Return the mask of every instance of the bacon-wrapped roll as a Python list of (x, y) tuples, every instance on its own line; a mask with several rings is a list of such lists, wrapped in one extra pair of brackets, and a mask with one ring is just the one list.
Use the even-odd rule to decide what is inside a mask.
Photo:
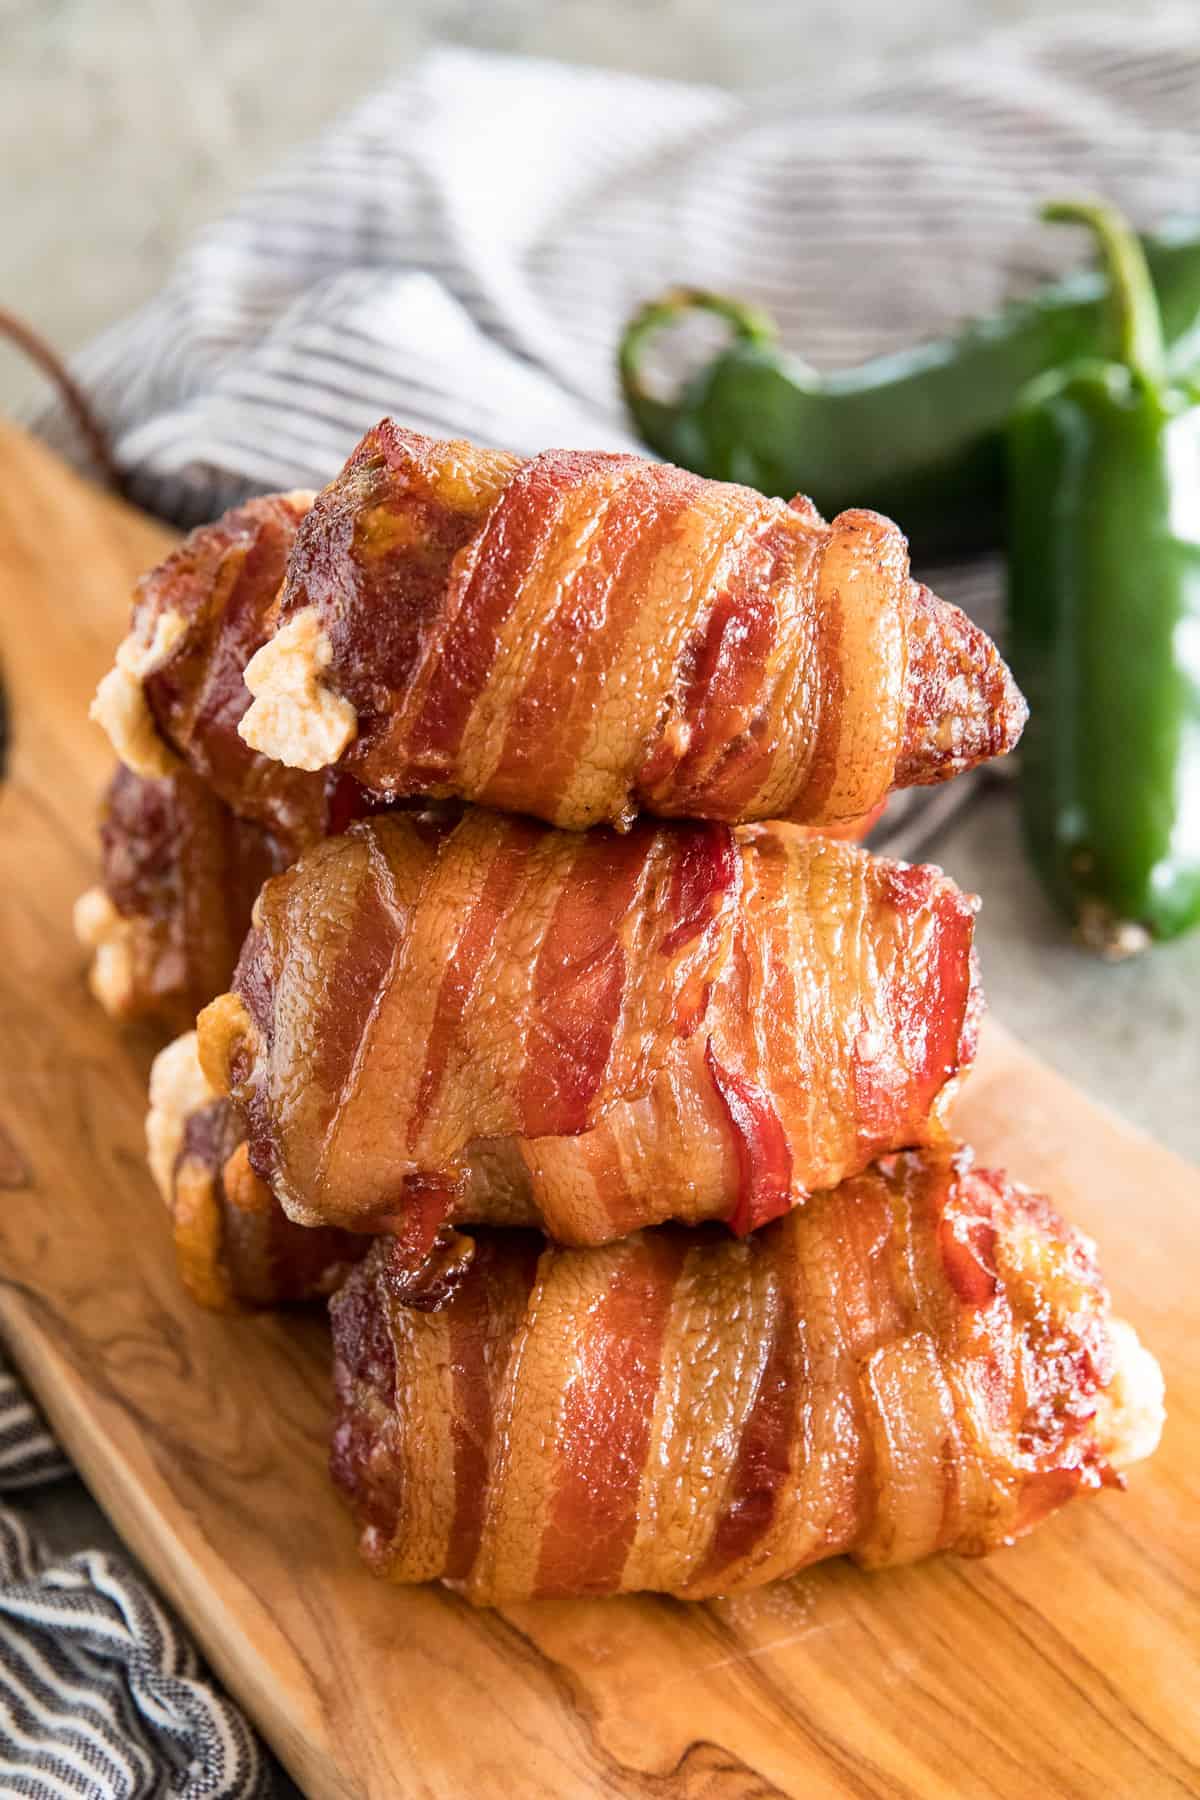
[[(75, 936), (92, 955), (87, 979), (93, 995), (111, 1016), (122, 1021), (151, 1019), (176, 1033), (192, 1026), (200, 1009), (229, 986), (249, 924), (253, 902), (264, 880), (288, 867), (296, 855), (292, 842), (232, 813), (201, 780), (180, 764), (172, 775), (146, 779), (120, 764), (106, 792), (101, 824), (101, 881), (81, 894), (74, 911)], [(331, 832), (377, 806), (355, 782), (345, 782), (326, 815)]]
[(229, 984), (249, 925), (252, 904), (263, 882), (294, 860), (290, 848), (263, 827), (235, 817), (199, 778), (180, 765), (172, 775), (146, 779), (120, 766), (107, 791), (101, 825), (102, 883), (82, 894), (74, 912), (77, 937), (93, 954), (89, 978), (92, 991), (109, 1014), (120, 1019), (153, 1018), (175, 1031), (193, 1025), (197, 1011)]
[(252, 500), (189, 534), (180, 546), (137, 584), (130, 631), (118, 649), (115, 666), (100, 684), (91, 714), (103, 725), (124, 765), (148, 780), (174, 777), (187, 768), (240, 817), (266, 827), (293, 859), (308, 844), (342, 827), (365, 809), (357, 782), (289, 769), (251, 750), (237, 729), (251, 698), (242, 678), (245, 665), (270, 634), (269, 621), (298, 528), (312, 501), (312, 494), (298, 493)]
[(820, 1196), (748, 1239), (672, 1230), (639, 1234), (611, 1247), (564, 1250), (510, 1232), (481, 1239), (472, 1266), (441, 1312), (407, 1307), (389, 1273), (395, 1246), (381, 1238), (332, 1303), (338, 1409), (332, 1475), (354, 1511), (367, 1564), (394, 1582), (447, 1579), (478, 1604), (651, 1589), (691, 1599), (746, 1590), (844, 1552), (869, 1567), (907, 1562), (944, 1549), (973, 1555), (1010, 1542), (1077, 1493), (1120, 1483), (1119, 1468), (1153, 1452), (1162, 1422), (1162, 1377), (1130, 1328), (1111, 1318), (1090, 1242), (1067, 1227), (1044, 1200), (996, 1175), (972, 1172), (961, 1155), (901, 1155)]
[(297, 531), (275, 635), (245, 672), (256, 699), (239, 727), (249, 745), (300, 770), (337, 765), (380, 794), (456, 796), (574, 828), (627, 823), (637, 812), (738, 821), (778, 817), (817, 825), (862, 816), (894, 788), (937, 781), (1013, 746), (1026, 707), (990, 640), (961, 613), (909, 579), (906, 541), (896, 526), (871, 511), (847, 511), (827, 526), (807, 501), (784, 502), (628, 455), (553, 451), (529, 461), (459, 442), (436, 442), (385, 421), (370, 431)]
[(158, 1055), (152, 1068), (146, 1132), (150, 1168), (171, 1216), (178, 1269), (185, 1288), (200, 1305), (226, 1311), (241, 1305), (265, 1307), (326, 1297), (334, 1291), (350, 1266), (364, 1255), (371, 1240), (331, 1229), (306, 1229), (291, 1222), (249, 1166), (241, 1127), (227, 1100), (217, 1095), (205, 1080), (196, 1054), (196, 1033), (192, 1031), (177, 1038)]
[(246, 1119), (252, 1163), (297, 1221), (431, 1235), (445, 1219), (537, 1224), (562, 1242), (596, 1243), (663, 1219), (725, 1219), (744, 1232), (889, 1150), (929, 1140), (974, 1048), (979, 1000), (972, 950), (975, 903), (937, 869), (896, 864), (786, 826), (638, 825), (629, 833), (567, 834), (518, 818), (469, 809), (450, 830), (392, 815), (354, 826), (263, 888), (234, 987), (199, 1019), (201, 1056), (215, 1086), (230, 1093)]

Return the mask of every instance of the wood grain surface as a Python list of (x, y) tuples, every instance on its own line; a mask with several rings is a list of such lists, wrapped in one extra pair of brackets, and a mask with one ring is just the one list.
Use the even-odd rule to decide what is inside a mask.
[(170, 541), (164, 530), (101, 496), (16, 432), (0, 431), (0, 653), (13, 733), (0, 821), (0, 1328), (97, 1498), (192, 1627), (212, 1663), (310, 1795), (500, 1800), (587, 1796), (698, 1800), (841, 1796), (1174, 1796), (1200, 1793), (1200, 1403), (1195, 1342), (1200, 1271), (1200, 1174), (1100, 1112), (993, 1025), (958, 1120), (984, 1156), (1043, 1186), (1101, 1241), (1115, 1297), (1165, 1365), (1170, 1416), (1160, 1455), (1119, 1494), (1069, 1508), (1032, 1539), (984, 1563), (944, 1560), (872, 1578), (834, 1564), (748, 1597), (696, 1607), (657, 1599), (543, 1603), (479, 1614), (443, 1589), (388, 1590), (357, 1567), (350, 1528), (325, 1480), (328, 1344), (318, 1318), (215, 1318), (191, 1307), (174, 1278), (164, 1218), (142, 1161), (144, 1093), (152, 1039), (115, 1030), (89, 1001), (69, 924), (72, 899), (95, 875), (94, 807), (109, 759), (85, 706), (123, 625), (129, 581)]

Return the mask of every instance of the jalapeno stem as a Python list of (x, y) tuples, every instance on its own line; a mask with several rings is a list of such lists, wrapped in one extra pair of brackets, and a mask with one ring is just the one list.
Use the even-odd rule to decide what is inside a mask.
[(641, 364), (648, 341), (690, 312), (705, 311), (719, 316), (731, 326), (736, 340), (767, 345), (775, 341), (776, 329), (769, 315), (757, 308), (705, 290), (677, 288), (642, 306), (628, 324), (620, 342), (618, 360), (622, 386), (629, 403), (652, 400), (643, 386)]
[(1165, 349), (1160, 307), (1140, 240), (1122, 214), (1104, 203), (1087, 201), (1052, 202), (1041, 209), (1043, 221), (1083, 224), (1095, 234), (1107, 266), (1111, 300), (1118, 338), (1120, 360), (1148, 385), (1161, 385), (1166, 377)]

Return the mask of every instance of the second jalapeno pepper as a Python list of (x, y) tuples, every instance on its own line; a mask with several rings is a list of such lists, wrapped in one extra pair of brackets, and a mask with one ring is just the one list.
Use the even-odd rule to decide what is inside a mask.
[(1105, 249), (1120, 347), (1118, 359), (1087, 361), (1032, 383), (1015, 410), (1008, 432), (1009, 550), (1012, 665), (1031, 706), (1019, 762), (1026, 837), (1043, 880), (1090, 947), (1115, 958), (1178, 934), (1200, 921), (1200, 387), (1169, 378), (1159, 310), (1141, 246), (1121, 218), (1099, 204), (1073, 203), (1049, 207), (1043, 217), (1089, 225)]
[[(780, 351), (768, 315), (706, 291), (678, 290), (643, 308), (625, 330), (618, 356), (626, 404), (643, 439), (655, 453), (706, 476), (744, 483), (787, 498), (802, 492), (829, 518), (847, 506), (869, 505), (900, 521), (918, 559), (999, 547), (1003, 536), (1004, 424), (1018, 392), (1031, 378), (1082, 356), (1106, 354), (1111, 347), (1103, 277), (1089, 271), (1052, 286), (955, 335), (849, 369), (822, 374)], [(1200, 235), (1194, 222), (1148, 243), (1173, 369), (1188, 369), (1200, 361)], [(644, 355), (656, 334), (696, 309), (718, 313), (732, 327), (733, 340), (670, 400), (656, 398), (644, 380)]]

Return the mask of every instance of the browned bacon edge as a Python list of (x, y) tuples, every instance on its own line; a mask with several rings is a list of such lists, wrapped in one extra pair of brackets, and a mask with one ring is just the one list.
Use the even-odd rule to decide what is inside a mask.
[[(806, 823), (842, 823), (869, 811), (894, 787), (941, 780), (1015, 744), (1027, 710), (993, 643), (961, 613), (907, 578), (907, 550), (898, 528), (874, 513), (850, 511), (827, 526), (806, 501), (782, 502), (627, 455), (552, 450), (531, 460), (420, 436), (386, 419), (370, 430), (297, 530), (273, 640), (247, 674), (257, 703), (242, 725), (249, 742), (302, 770), (335, 762), (378, 794), (457, 796), (574, 828), (629, 821), (638, 811), (730, 821), (779, 816)], [(639, 698), (641, 674), (650, 670), (654, 693)]]
[(177, 1031), (191, 1025), (199, 1008), (229, 983), (249, 924), (252, 904), (264, 880), (287, 866), (291, 855), (270, 832), (251, 822), (237, 819), (203, 783), (183, 767), (167, 777), (145, 778), (119, 766), (106, 792), (100, 829), (102, 884), (82, 897), (76, 909), (77, 935), (94, 954), (90, 977), (93, 992), (111, 1015), (124, 1019), (150, 1017)]
[(334, 1292), (351, 1266), (368, 1251), (370, 1239), (328, 1228), (308, 1229), (294, 1224), (250, 1167), (241, 1126), (227, 1100), (210, 1092), (195, 1055), (195, 1032), (174, 1039), (156, 1059), (151, 1077), (147, 1138), (151, 1168), (170, 1214), (177, 1265), (183, 1285), (198, 1304), (217, 1310), (277, 1306), (322, 1299)]
[(98, 695), (92, 714), (105, 726), (124, 765), (149, 781), (191, 774), (240, 819), (264, 828), (293, 860), (304, 847), (372, 810), (358, 784), (343, 774), (291, 770), (252, 751), (237, 731), (251, 698), (243, 679), (245, 666), (270, 635), (276, 601), (299, 525), (312, 501), (310, 493), (254, 498), (191, 532), (167, 558), (141, 578), (134, 592), (130, 630)]
[(705, 1232), (656, 1231), (604, 1249), (560, 1250), (523, 1233), (478, 1234), (475, 1259), (442, 1314), (412, 1313), (390, 1283), (391, 1244), (382, 1239), (332, 1302), (338, 1411), (332, 1451), (333, 1478), (354, 1512), (366, 1562), (394, 1581), (448, 1578), (477, 1604), (649, 1588), (692, 1598), (744, 1590), (839, 1553), (876, 1567), (947, 1549), (973, 1555), (1009, 1542), (1077, 1494), (1120, 1483), (1117, 1466), (1151, 1453), (1161, 1424), (1161, 1377), (1126, 1325), (1112, 1320), (1090, 1242), (1068, 1228), (1045, 1200), (949, 1151), (895, 1156), (741, 1243)]
[[(630, 833), (561, 834), (530, 822), (474, 810), (451, 827), (393, 817), (358, 826), (264, 888), (232, 992), (200, 1015), (200, 1050), (214, 1088), (230, 1093), (245, 1118), (251, 1163), (297, 1220), (402, 1234), (419, 1262), (447, 1220), (538, 1224), (562, 1242), (603, 1242), (664, 1218), (678, 1164), (635, 1157), (688, 1126), (677, 1157), (709, 1155), (687, 1219), (722, 1217), (740, 1234), (887, 1151), (936, 1136), (947, 1098), (973, 1057), (981, 997), (971, 945), (975, 903), (935, 868), (890, 864), (836, 844), (815, 845), (788, 826), (640, 825)], [(813, 1082), (823, 1081), (819, 1137), (813, 1135)], [(568, 1167), (561, 1146), (574, 1139), (579, 1151)]]

